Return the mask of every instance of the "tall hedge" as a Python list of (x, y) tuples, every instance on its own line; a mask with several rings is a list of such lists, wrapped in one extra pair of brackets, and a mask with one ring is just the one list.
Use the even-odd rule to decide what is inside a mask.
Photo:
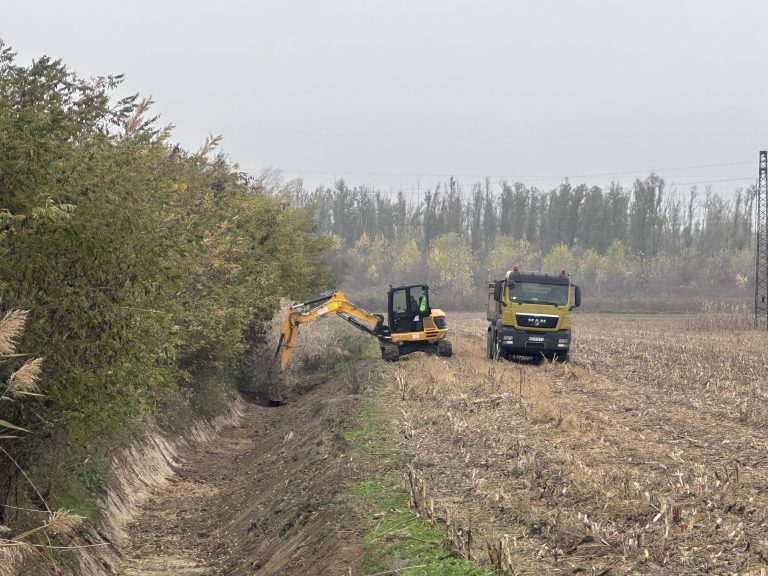
[[(0, 417), (22, 425), (32, 431), (24, 439), (4, 444), (21, 462), (34, 467), (50, 445), (84, 451), (119, 434), (126, 425), (157, 409), (166, 389), (195, 405), (195, 395), (208, 393), (202, 383), (214, 378), (229, 383), (242, 374), (244, 353), (256, 345), (281, 296), (304, 297), (329, 285), (330, 277), (323, 257), (326, 241), (314, 238), (310, 215), (294, 208), (281, 195), (269, 194), (215, 151), (216, 139), (192, 153), (170, 143), (171, 129), (160, 126), (150, 112), (151, 103), (134, 96), (118, 99), (113, 96), (122, 77), (81, 79), (61, 62), (44, 57), (27, 66), (18, 65), (14, 53), (0, 42), (0, 311), (18, 308), (31, 310), (22, 350), (45, 358), (41, 399), (0, 406)], [(3, 462), (0, 489), (8, 491), (15, 473), (13, 465)]]

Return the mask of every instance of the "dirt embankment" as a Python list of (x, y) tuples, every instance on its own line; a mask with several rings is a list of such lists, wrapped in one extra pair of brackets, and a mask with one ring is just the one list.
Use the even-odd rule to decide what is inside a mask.
[(110, 472), (109, 487), (101, 504), (102, 515), (98, 525), (89, 525), (74, 544), (82, 548), (54, 564), (43, 555), (32, 556), (22, 569), (24, 576), (78, 572), (90, 576), (107, 574), (127, 576), (361, 574), (362, 542), (368, 521), (359, 498), (348, 495), (349, 488), (372, 474), (371, 463), (351, 455), (343, 432), (355, 427), (363, 393), (369, 392), (379, 363), (365, 355), (367, 340), (355, 341), (352, 348), (344, 343), (337, 326), (327, 324), (306, 329), (285, 382), (287, 404), (274, 409), (257, 400), (238, 400), (227, 413), (212, 421), (181, 424), (177, 431), (148, 432), (143, 439), (117, 454)]
[(294, 396), (287, 405), (277, 408), (246, 403), (240, 425), (223, 430), (217, 440), (191, 448), (165, 489), (152, 494), (128, 529), (129, 535), (117, 573), (127, 576), (152, 575), (193, 575), (358, 574), (364, 525), (355, 500), (344, 493), (360, 477), (357, 465), (346, 452), (348, 444), (340, 432), (353, 426), (360, 398), (343, 375), (299, 396)]
[[(381, 472), (382, 464), (352, 452), (344, 433), (356, 427), (363, 397), (369, 397), (375, 383), (381, 381), (379, 358), (370, 358), (370, 340), (345, 329), (344, 323), (323, 322), (305, 327), (282, 385), (287, 404), (276, 408), (267, 406), (266, 399), (240, 399), (214, 421), (171, 422), (162, 430), (148, 430), (143, 438), (114, 455), (98, 523), (87, 524), (75, 540), (55, 541), (68, 547), (55, 561), (46, 553), (32, 555), (14, 572), (26, 576), (62, 574), (145, 576), (226, 575), (349, 575), (362, 573), (363, 537), (371, 521), (360, 496), (353, 496), (350, 488)], [(273, 353), (267, 350), (256, 366), (266, 380)], [(276, 332), (281, 318), (275, 318)]]

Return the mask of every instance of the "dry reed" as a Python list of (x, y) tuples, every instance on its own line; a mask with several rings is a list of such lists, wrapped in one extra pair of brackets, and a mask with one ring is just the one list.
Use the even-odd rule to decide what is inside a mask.
[(28, 361), (12, 374), (8, 381), (6, 393), (12, 397), (17, 398), (37, 392), (38, 388), (37, 383), (39, 379), (42, 368), (42, 358), (36, 358)]
[(14, 354), (16, 350), (16, 339), (20, 336), (23, 331), (29, 312), (28, 310), (15, 309), (8, 312), (0, 322), (0, 356), (6, 356)]

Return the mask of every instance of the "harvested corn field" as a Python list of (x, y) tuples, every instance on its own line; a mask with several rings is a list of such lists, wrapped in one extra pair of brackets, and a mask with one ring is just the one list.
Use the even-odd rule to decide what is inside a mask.
[(412, 465), (425, 484), (420, 488), (438, 518), (471, 531), (474, 547), (470, 553), (482, 561), (491, 549), (497, 565), (517, 574), (764, 574), (768, 569), (768, 369), (768, 338), (731, 317), (579, 316), (575, 321), (572, 361), (566, 364), (498, 362), (484, 358), (485, 323), (479, 315), (454, 314), (450, 317), (455, 356), (448, 360), (422, 356), (405, 359), (395, 366), (379, 405), (390, 417), (392, 438), (413, 458)]
[(480, 314), (449, 314), (454, 352), (452, 359), (414, 353), (397, 363), (383, 363), (364, 338), (345, 339), (346, 327), (330, 322), (303, 333), (300, 368), (288, 382), (287, 405), (277, 409), (245, 404), (242, 422), (182, 458), (170, 482), (180, 490), (160, 490), (138, 511), (118, 574), (398, 574), (413, 576), (501, 573), (528, 575), (712, 574), (754, 576), (768, 573), (768, 429), (765, 334), (735, 326), (733, 317), (577, 316), (571, 363), (493, 361), (485, 358), (485, 323)]

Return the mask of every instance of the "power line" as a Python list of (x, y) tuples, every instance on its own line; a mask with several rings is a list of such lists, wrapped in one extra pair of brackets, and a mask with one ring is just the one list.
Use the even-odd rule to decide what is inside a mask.
[[(754, 176), (705, 177), (707, 176), (683, 175), (671, 176), (667, 175), (665, 179), (668, 190), (684, 186), (701, 186), (713, 184), (738, 183), (746, 184), (755, 182)], [(410, 197), (421, 196), (427, 191), (434, 191), (437, 185), (444, 184), (444, 182), (439, 182), (432, 186), (392, 186), (386, 187), (374, 184), (357, 184), (356, 187), (366, 187), (375, 192), (390, 196), (396, 194), (402, 194)], [(587, 175), (579, 176), (542, 178), (534, 180), (532, 176), (525, 181), (521, 178), (506, 180), (510, 182), (520, 182), (532, 187), (538, 187), (545, 188), (550, 185), (544, 183), (548, 181), (555, 181), (574, 180), (590, 177)], [(720, 197), (734, 197), (739, 190), (721, 191), (715, 192)], [(258, 177), (260, 173), (252, 170), (241, 170), (241, 172)], [(338, 172), (333, 172), (334, 178), (332, 183), (317, 185), (332, 188)], [(471, 183), (459, 182), (459, 186), (466, 187), (480, 182), (477, 180)], [(706, 165), (710, 167), (729, 165), (741, 165), (743, 162), (714, 165)], [(602, 176), (617, 175), (621, 173), (606, 173)], [(466, 175), (457, 177), (453, 174), (453, 178), (470, 178)], [(635, 174), (635, 172), (627, 172), (624, 174)], [(326, 175), (332, 172), (321, 172)], [(487, 178), (497, 178), (489, 176)]]
[[(345, 170), (321, 170), (299, 169), (276, 169), (280, 172), (290, 174), (333, 175), (362, 176), (385, 176), (451, 178), (490, 178), (500, 180), (515, 180), (519, 181), (528, 180), (560, 180), (568, 178), (586, 178), (656, 173), (695, 169), (735, 166), (752, 164), (751, 160), (738, 162), (716, 163), (663, 168), (644, 169), (586, 174), (566, 175), (503, 175), (458, 173), (384, 172)], [(269, 168), (261, 169), (245, 168), (240, 171), (256, 175)]]
[[(755, 182), (755, 177), (747, 177), (731, 178), (708, 180), (684, 181), (680, 182), (672, 180), (666, 182), (668, 190), (677, 186), (689, 186), (731, 182)], [(372, 188), (371, 192), (378, 193), (389, 196), (402, 193), (405, 197), (422, 197), (428, 190), (434, 194), (435, 189), (429, 187), (421, 186), (419, 187), (393, 188), (389, 190), (374, 189)], [(716, 192), (719, 197), (734, 197), (738, 192), (738, 190)], [(467, 196), (466, 192), (462, 191), (461, 196)], [(546, 194), (547, 190), (538, 190)]]

